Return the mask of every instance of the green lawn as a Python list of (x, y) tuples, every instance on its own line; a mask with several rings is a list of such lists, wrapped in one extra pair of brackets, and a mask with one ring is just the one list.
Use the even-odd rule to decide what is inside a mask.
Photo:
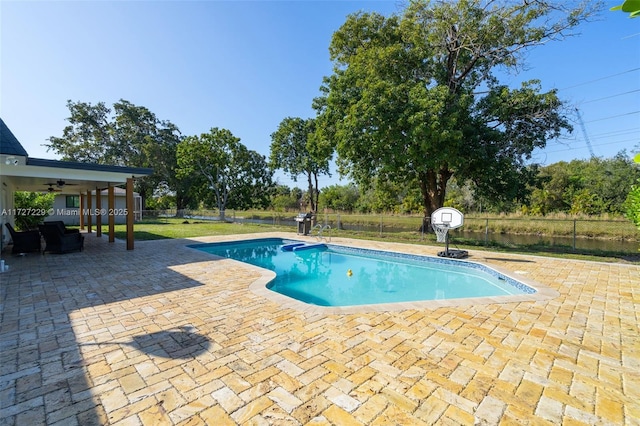
[[(170, 218), (164, 218), (160, 219), (152, 219), (136, 222), (134, 226), (134, 240), (140, 240), (175, 239), (205, 236), (242, 234), (261, 232), (282, 231), (292, 231), (291, 226), (287, 226), (275, 227), (271, 225), (246, 224), (211, 221), (198, 221)], [(119, 239), (126, 239), (126, 225), (115, 225), (115, 236)], [(102, 225), (102, 233), (108, 233), (108, 226)]]

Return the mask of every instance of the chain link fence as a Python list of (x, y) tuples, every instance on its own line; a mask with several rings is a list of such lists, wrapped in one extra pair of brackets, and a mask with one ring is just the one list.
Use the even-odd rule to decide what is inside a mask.
[[(485, 217), (466, 215), (463, 227), (450, 231), (450, 245), (467, 247), (480, 246), (523, 251), (540, 251), (604, 255), (638, 255), (640, 247), (640, 232), (630, 221), (617, 219), (561, 219), (538, 217)], [(363, 238), (372, 238), (413, 243), (436, 244), (435, 235), (431, 230), (428, 220), (419, 216), (319, 213), (313, 219), (313, 225), (329, 226), (323, 235)], [(143, 212), (143, 219), (179, 218), (194, 221), (225, 220), (230, 222), (260, 224), (293, 231), (297, 230), (296, 214), (292, 213), (257, 210), (248, 211), (226, 210), (222, 216), (218, 210), (156, 210)]]

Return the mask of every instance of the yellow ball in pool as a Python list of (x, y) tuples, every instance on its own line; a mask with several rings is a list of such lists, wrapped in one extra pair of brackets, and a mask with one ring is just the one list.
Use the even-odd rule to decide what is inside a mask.
[(353, 274), (352, 270), (350, 268), (347, 272), (347, 276), (352, 276)]

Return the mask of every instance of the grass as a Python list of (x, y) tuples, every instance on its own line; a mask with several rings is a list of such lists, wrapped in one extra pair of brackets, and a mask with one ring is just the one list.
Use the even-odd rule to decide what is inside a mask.
[[(146, 219), (134, 225), (134, 236), (135, 240), (177, 239), (204, 236), (229, 235), (279, 231), (288, 232), (294, 231), (290, 225), (272, 225), (244, 223), (234, 223), (214, 221), (198, 221), (170, 218), (160, 218), (156, 219)], [(461, 238), (456, 238), (456, 247), (468, 249), (527, 254), (609, 262), (640, 262), (640, 256), (624, 253), (597, 251), (573, 251), (571, 247), (557, 246), (551, 246), (543, 244), (519, 245), (492, 243), (488, 246), (482, 245), (478, 241)], [(381, 236), (378, 232), (364, 232), (333, 229), (332, 236), (367, 240), (397, 242), (424, 245), (436, 245), (435, 236), (431, 234), (423, 235), (419, 232), (413, 231), (386, 233)], [(126, 239), (126, 225), (116, 225), (116, 238)], [(107, 226), (102, 226), (103, 234), (108, 232)]]
[[(270, 225), (248, 224), (213, 221), (195, 221), (171, 218), (164, 218), (160, 219), (147, 219), (135, 223), (134, 230), (134, 239), (140, 241), (146, 240), (169, 239), (178, 239), (205, 236), (228, 235), (254, 233), (258, 232), (285, 231), (292, 231), (290, 226), (275, 227)], [(119, 239), (126, 239), (126, 225), (115, 225), (115, 236)], [(108, 226), (102, 225), (102, 233), (108, 233)]]
[[(491, 216), (479, 214), (466, 214), (464, 226), (465, 231), (476, 232), (487, 232), (497, 234), (560, 236), (572, 237), (575, 229), (576, 236), (590, 238), (615, 239), (630, 241), (640, 241), (640, 232), (631, 222), (623, 217), (606, 215), (598, 216), (573, 216), (565, 214), (556, 214), (544, 216), (526, 216), (518, 214), (495, 215)], [(374, 228), (389, 232), (402, 231), (410, 232), (419, 230), (424, 219), (420, 216), (403, 215), (357, 214), (329, 214), (319, 213), (317, 222), (328, 223), (333, 228), (341, 227), (361, 231)], [(251, 219), (268, 220), (276, 224), (283, 220), (290, 220), (297, 214), (281, 212), (252, 210), (227, 212), (227, 216), (230, 220), (239, 219)], [(192, 214), (216, 216), (216, 212), (206, 211), (199, 211)]]
[[(560, 213), (550, 214), (546, 216), (528, 216), (516, 213), (493, 215), (471, 213), (465, 215), (464, 229), (468, 232), (486, 232), (496, 234), (531, 235), (562, 237), (571, 237), (575, 233), (578, 238), (596, 238), (640, 242), (640, 231), (628, 220), (621, 216), (610, 215), (590, 216), (583, 215), (577, 216)], [(364, 231), (401, 232), (419, 231), (424, 219), (418, 215), (319, 213), (317, 219), (319, 223), (328, 223), (333, 228), (344, 228), (350, 230)], [(236, 211), (227, 210), (227, 217), (230, 221), (255, 220), (267, 221), (273, 225), (292, 220), (298, 213), (261, 210)], [(190, 216), (207, 216), (213, 218), (217, 217), (217, 211), (205, 210), (187, 211)]]

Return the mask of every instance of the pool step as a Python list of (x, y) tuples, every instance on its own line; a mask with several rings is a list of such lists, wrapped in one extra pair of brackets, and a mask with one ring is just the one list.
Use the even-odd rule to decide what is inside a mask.
[(323, 243), (314, 243), (310, 244), (304, 243), (292, 243), (290, 244), (286, 244), (281, 247), (280, 246), (280, 250), (285, 251), (296, 251), (316, 249), (317, 250), (327, 250), (327, 245)]
[(292, 243), (290, 244), (282, 245), (281, 250), (286, 252), (291, 251), (293, 251), (295, 247), (297, 247), (305, 245), (305, 243)]
[(311, 244), (305, 244), (300, 246), (294, 247), (293, 246), (293, 251), (296, 252), (306, 250), (310, 250), (314, 249), (321, 250), (326, 250), (327, 248), (326, 244), (322, 243), (313, 243)]
[(322, 250), (326, 250), (327, 248), (326, 244), (322, 243), (309, 243), (311, 244), (303, 243), (292, 243), (281, 246), (281, 250), (286, 252), (291, 251), (298, 251), (315, 249)]

